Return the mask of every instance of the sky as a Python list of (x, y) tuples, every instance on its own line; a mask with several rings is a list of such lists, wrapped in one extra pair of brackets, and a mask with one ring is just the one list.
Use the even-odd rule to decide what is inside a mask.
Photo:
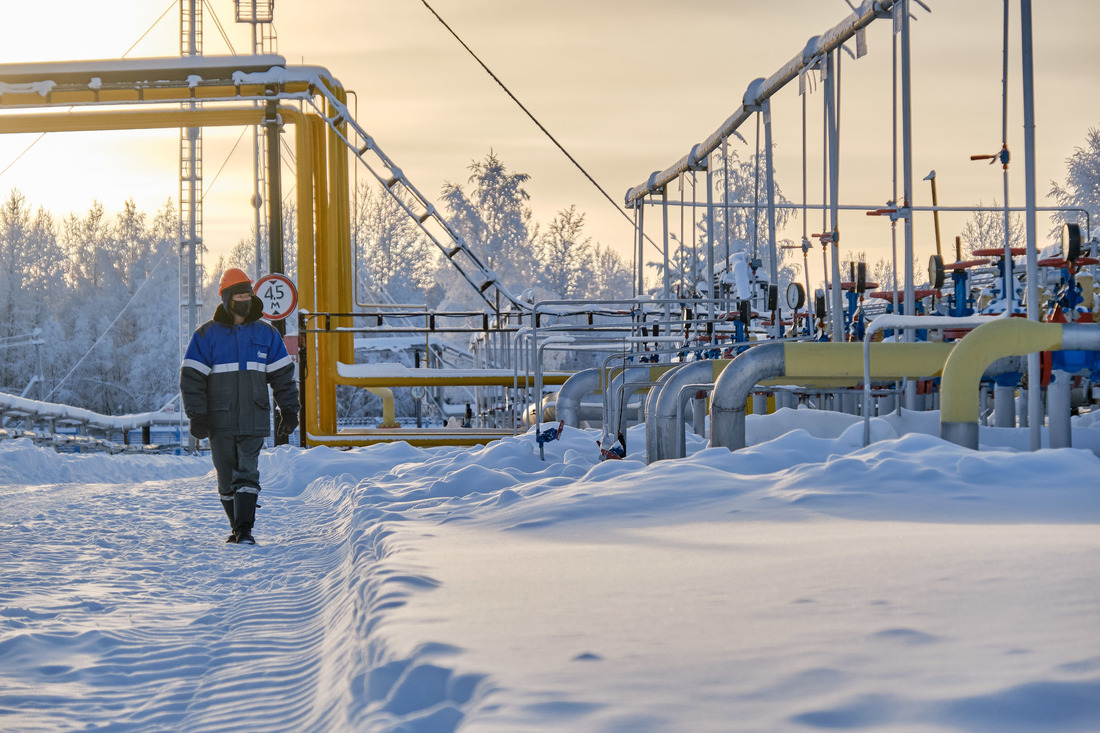
[[(808, 39), (836, 25), (851, 11), (843, 1), (795, 0), (786, 3), (704, 0), (689, 2), (434, 0), (432, 5), (618, 203), (627, 190), (676, 162), (735, 111), (749, 82), (770, 75), (801, 51)], [(493, 151), (513, 170), (526, 173), (536, 221), (545, 224), (570, 204), (587, 214), (588, 235), (630, 257), (633, 227), (572, 165), (482, 70), (419, 1), (388, 2), (280, 0), (275, 6), (278, 51), (290, 63), (322, 65), (358, 95), (357, 119), (417, 187), (432, 199), (446, 182), (465, 183), (470, 163)], [(969, 161), (969, 155), (996, 153), (1001, 146), (1002, 2), (931, 2), (932, 14), (913, 6), (913, 169), (915, 204), (931, 204), (930, 187), (920, 179), (935, 169), (941, 206), (1004, 203), (1000, 167)], [(17, 187), (35, 204), (59, 213), (84, 212), (95, 197), (114, 213), (129, 196), (150, 212), (177, 196), (177, 136), (174, 132), (50, 134), (13, 163), (37, 136), (7, 136), (0, 146), (0, 192)], [(1100, 121), (1094, 74), (1100, 62), (1100, 6), (1088, 0), (1033, 4), (1035, 36), (1037, 187), (1041, 206), (1052, 180), (1064, 180), (1064, 161)], [(106, 13), (101, 3), (1, 1), (8, 36), (0, 47), (0, 63), (109, 58), (178, 54), (178, 11), (168, 1), (115, 0)], [(889, 22), (879, 20), (868, 31), (869, 56), (842, 61), (841, 144), (841, 199), (876, 207), (891, 199), (891, 42)], [(250, 135), (228, 128), (204, 134), (205, 241), (215, 257), (248, 235), (252, 220)], [(773, 99), (778, 184), (790, 200), (802, 200), (801, 103), (793, 84)], [(1009, 121), (1010, 204), (1023, 205), (1023, 141), (1018, 3), (1010, 3)], [(890, 255), (889, 223), (853, 211), (841, 216), (842, 251), (866, 252), (870, 261)], [(250, 48), (249, 27), (234, 24), (232, 2), (212, 0), (206, 4), (204, 53), (230, 53), (212, 18), (216, 14), (238, 54)], [(821, 200), (821, 90), (808, 97), (808, 199)], [(915, 220), (915, 255), (923, 262), (935, 247), (930, 213)], [(966, 214), (943, 214), (941, 229), (946, 251), (966, 222)], [(743, 126), (742, 158), (755, 148), (755, 124)], [(799, 240), (803, 222), (796, 218), (781, 235)], [(807, 230), (820, 231), (820, 215), (811, 215)], [(1039, 220), (1040, 244), (1047, 242), (1047, 222)]]
[[(418, 449), (401, 442), (345, 451), (285, 446), (261, 454), (262, 491), (252, 547), (224, 544), (227, 526), (207, 456), (60, 454), (24, 440), (0, 440), (0, 703), (6, 730), (309, 730), (502, 733), (644, 731), (649, 733), (836, 730), (1078, 733), (1100, 729), (1100, 509), (1095, 478), (1100, 461), (1088, 448), (1021, 452), (988, 444), (1027, 444), (1027, 429), (981, 428), (981, 452), (940, 441), (935, 412), (873, 418), (873, 444), (863, 448), (861, 418), (831, 411), (785, 409), (747, 417), (748, 448), (733, 453), (688, 435), (688, 458), (646, 465), (637, 455), (599, 463), (595, 429), (566, 428), (540, 461), (532, 432), (483, 446)], [(1074, 445), (1100, 446), (1094, 412), (1075, 419)], [(627, 445), (644, 445), (644, 426), (635, 426)]]

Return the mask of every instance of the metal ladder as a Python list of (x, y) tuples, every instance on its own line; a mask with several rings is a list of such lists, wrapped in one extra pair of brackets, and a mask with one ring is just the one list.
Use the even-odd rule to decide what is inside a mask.
[(330, 117), (314, 101), (310, 102), (329, 127), (369, 172), (417, 224), (420, 229), (494, 311), (499, 311), (504, 301), (523, 311), (529, 311), (531, 306), (514, 295), (498, 280), (498, 276), (479, 259), (464, 239), (406, 177), (399, 167), (382, 151), (375, 141), (353, 118), (346, 106), (321, 82), (314, 89), (337, 113)]

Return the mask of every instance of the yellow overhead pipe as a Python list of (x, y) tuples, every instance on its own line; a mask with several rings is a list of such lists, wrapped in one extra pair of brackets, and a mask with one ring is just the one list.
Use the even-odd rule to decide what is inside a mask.
[(86, 112), (6, 114), (0, 115), (0, 133), (71, 132), (145, 129), (168, 129), (177, 127), (220, 126), (248, 126), (262, 124), (264, 113), (261, 108), (249, 107), (245, 108), (187, 110), (178, 109), (90, 111)]
[[(859, 384), (864, 380), (863, 344), (856, 343), (791, 342), (784, 344), (785, 372), (776, 382), (812, 383), (816, 379), (826, 378), (836, 383)], [(869, 345), (871, 356), (871, 377), (875, 379), (924, 378), (938, 376), (943, 371), (945, 363), (956, 344), (927, 342), (905, 343), (877, 342)]]

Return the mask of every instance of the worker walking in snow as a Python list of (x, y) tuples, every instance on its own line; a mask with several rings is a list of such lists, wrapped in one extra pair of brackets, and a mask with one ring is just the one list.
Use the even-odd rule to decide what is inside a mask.
[(270, 385), (281, 414), (277, 430), (280, 435), (289, 435), (298, 425), (299, 401), (293, 366), (278, 330), (260, 319), (263, 307), (260, 299), (254, 295), (251, 281), (243, 270), (229, 267), (220, 278), (219, 293), (222, 300), (213, 317), (194, 332), (181, 365), (180, 386), (184, 409), (190, 421), (190, 432), (196, 439), (209, 438), (212, 461), (217, 474), (219, 494), (232, 528), (227, 543), (256, 544), (251, 534), (260, 487), (258, 460), (265, 437), (269, 435)]

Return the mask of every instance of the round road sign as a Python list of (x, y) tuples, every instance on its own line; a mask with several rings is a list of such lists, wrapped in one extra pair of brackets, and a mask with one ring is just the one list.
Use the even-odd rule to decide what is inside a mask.
[(264, 317), (270, 320), (280, 320), (289, 316), (295, 309), (297, 302), (297, 292), (293, 283), (287, 276), (277, 273), (272, 273), (262, 277), (255, 283), (254, 292), (262, 300)]

